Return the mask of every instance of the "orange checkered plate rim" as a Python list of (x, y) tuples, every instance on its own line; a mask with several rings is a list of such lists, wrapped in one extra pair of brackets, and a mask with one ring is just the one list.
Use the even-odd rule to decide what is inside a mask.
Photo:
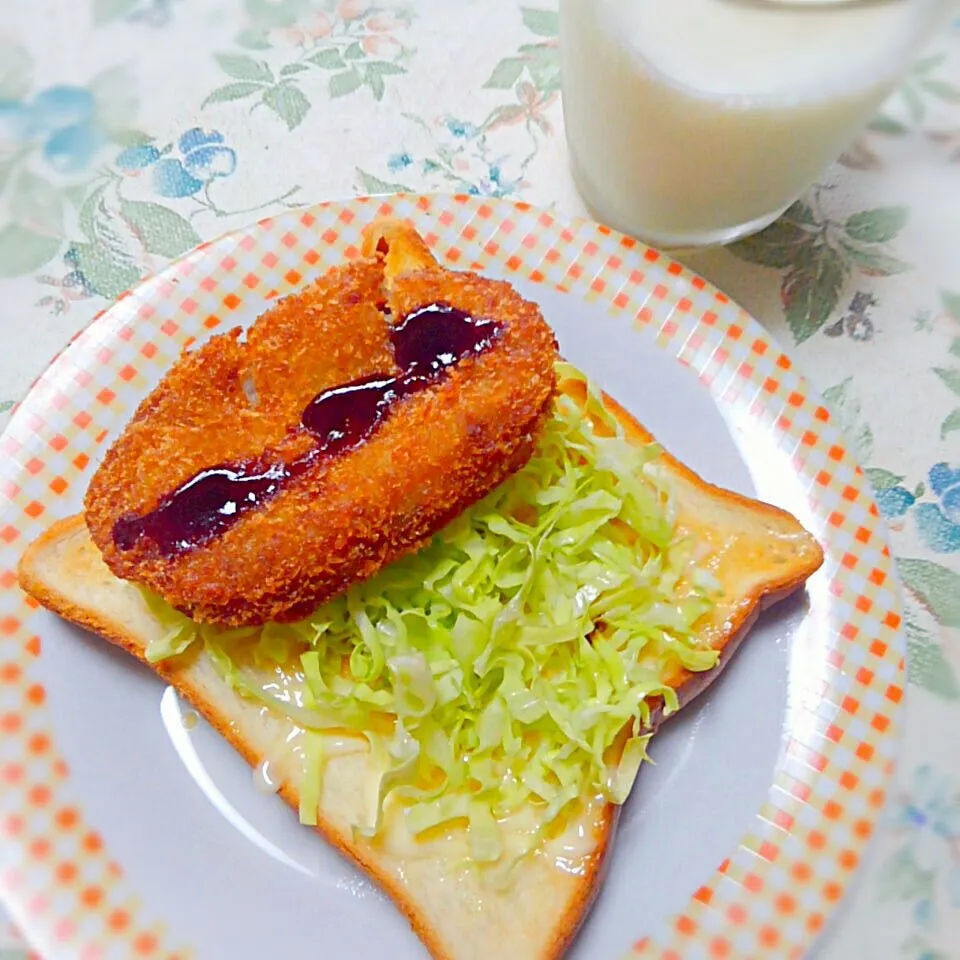
[(35, 383), (0, 440), (0, 731), (0, 895), (43, 955), (78, 957), (187, 955), (111, 855), (110, 842), (92, 826), (60, 745), (63, 721), (43, 679), (49, 669), (39, 613), (17, 588), (14, 570), (24, 547), (55, 518), (77, 510), (93, 465), (153, 383), (185, 347), (300, 286), (335, 263), (359, 256), (359, 230), (376, 215), (392, 214), (412, 219), (440, 260), (457, 269), (488, 270), (547, 291), (562, 290), (616, 324), (626, 346), (639, 333), (657, 344), (666, 362), (690, 368), (730, 422), (743, 423), (768, 438), (772, 457), (795, 479), (802, 503), (794, 511), (824, 546), (828, 559), (815, 580), (822, 603), (817, 624), (819, 660), (791, 683), (792, 716), (765, 800), (738, 844), (655, 938), (637, 939), (632, 951), (641, 956), (798, 956), (819, 932), (843, 895), (881, 814), (902, 726), (905, 648), (898, 583), (884, 529), (864, 475), (849, 454), (828, 413), (770, 335), (723, 294), (667, 256), (606, 228), (583, 221), (566, 224), (526, 204), (461, 196), (396, 195), (329, 203), (271, 218), (201, 246), (119, 299), (78, 336)]

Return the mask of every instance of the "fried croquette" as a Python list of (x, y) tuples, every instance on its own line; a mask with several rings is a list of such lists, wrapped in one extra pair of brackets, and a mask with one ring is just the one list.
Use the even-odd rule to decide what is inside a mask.
[[(536, 305), (525, 300), (507, 283), (440, 267), (412, 227), (396, 221), (372, 224), (364, 231), (363, 260), (334, 268), (310, 286), (272, 306), (245, 334), (239, 328), (183, 355), (139, 408), (94, 475), (85, 499), (85, 518), (92, 537), (114, 575), (147, 587), (197, 621), (243, 626), (295, 619), (394, 560), (425, 545), (436, 531), (528, 462), (555, 391), (556, 341)], [(400, 369), (395, 354), (395, 336), (407, 317), (439, 305), (488, 325), (497, 335), (425, 378)], [(180, 508), (173, 495), (215, 475), (245, 476), (255, 469), (258, 476), (282, 477), (254, 506), (229, 502), (206, 533), (166, 548), (147, 521)], [(344, 384), (414, 383), (416, 390), (390, 392), (389, 414), (376, 421), (362, 442), (327, 456), (301, 418), (315, 398), (345, 392)]]

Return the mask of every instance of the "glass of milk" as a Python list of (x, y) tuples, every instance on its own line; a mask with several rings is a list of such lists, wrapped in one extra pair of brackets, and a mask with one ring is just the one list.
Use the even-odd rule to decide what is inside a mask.
[(593, 217), (613, 227), (665, 247), (694, 247), (729, 242), (763, 228), (779, 216), (845, 148), (895, 86), (921, 44), (957, 5), (951, 0), (819, 0), (560, 0), (560, 34), (564, 117), (572, 171), (579, 190)]

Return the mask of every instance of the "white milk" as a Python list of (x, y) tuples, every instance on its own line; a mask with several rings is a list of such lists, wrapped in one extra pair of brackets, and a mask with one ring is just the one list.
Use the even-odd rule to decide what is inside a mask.
[(573, 172), (584, 199), (597, 218), (617, 228), (669, 246), (721, 242), (758, 228), (782, 212), (837, 157), (894, 86), (919, 42), (946, 5), (935, 0), (890, 0), (874, 4), (794, 7), (744, 0), (560, 0), (564, 114)]

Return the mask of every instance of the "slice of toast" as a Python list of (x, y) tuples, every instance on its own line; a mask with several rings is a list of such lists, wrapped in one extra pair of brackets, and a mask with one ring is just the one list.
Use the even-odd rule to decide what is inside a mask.
[[(362, 804), (368, 768), (365, 742), (339, 731), (331, 740), (319, 809), (318, 830), (340, 851), (355, 861), (389, 893), (433, 956), (445, 960), (552, 960), (564, 954), (598, 891), (619, 808), (600, 799), (585, 799), (562, 833), (535, 854), (519, 862), (506, 889), (493, 888), (464, 863), (469, 851), (463, 831), (427, 841), (413, 840), (398, 817), (387, 818), (382, 836), (375, 841), (354, 834), (350, 826)], [(823, 550), (789, 513), (709, 485), (665, 452), (659, 459), (671, 482), (678, 511), (677, 532), (694, 536), (710, 554), (704, 562), (723, 587), (717, 606), (698, 623), (698, 633), (721, 653), (718, 667), (696, 676), (680, 670), (669, 682), (677, 690), (681, 706), (702, 691), (726, 665), (761, 608), (791, 593), (820, 567)], [(19, 569), (20, 586), (52, 611), (95, 632), (144, 661), (144, 650), (162, 631), (136, 587), (115, 577), (104, 564), (80, 515), (56, 523), (24, 553)], [(222, 680), (198, 644), (185, 654), (150, 666), (176, 688), (254, 767), (267, 758), (281, 781), (280, 794), (296, 810), (303, 780), (295, 725), (240, 697)], [(624, 409), (605, 399), (630, 436), (645, 444), (653, 439)], [(653, 710), (654, 724), (662, 720), (659, 710)], [(577, 388), (561, 383), (572, 396)]]

